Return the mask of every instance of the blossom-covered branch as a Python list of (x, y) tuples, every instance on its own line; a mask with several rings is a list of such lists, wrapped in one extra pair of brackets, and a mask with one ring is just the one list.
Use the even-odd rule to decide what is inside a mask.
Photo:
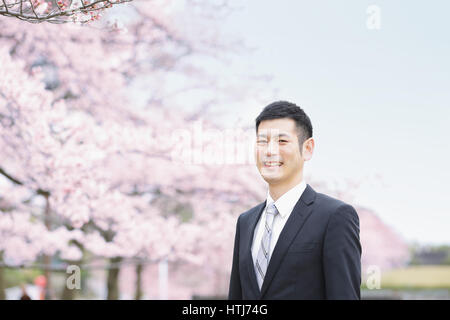
[(72, 22), (81, 23), (85, 23), (96, 20), (100, 18), (104, 10), (110, 8), (115, 5), (132, 1), (133, 0), (1, 0), (0, 5), (0, 15), (17, 18), (28, 22), (35, 23), (45, 22), (58, 23)]

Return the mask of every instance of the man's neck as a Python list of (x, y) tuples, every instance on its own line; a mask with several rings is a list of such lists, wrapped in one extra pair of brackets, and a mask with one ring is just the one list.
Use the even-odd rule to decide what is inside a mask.
[(269, 184), (269, 191), (270, 195), (274, 201), (276, 201), (284, 194), (295, 186), (302, 182), (303, 179), (301, 175), (299, 178), (293, 180), (288, 183), (273, 184)]

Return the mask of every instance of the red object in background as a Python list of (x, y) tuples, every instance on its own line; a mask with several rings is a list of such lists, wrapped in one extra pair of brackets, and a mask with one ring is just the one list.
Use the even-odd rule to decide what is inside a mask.
[(47, 281), (45, 276), (44, 275), (40, 275), (36, 277), (34, 281), (36, 285), (42, 288), (45, 288), (46, 286)]

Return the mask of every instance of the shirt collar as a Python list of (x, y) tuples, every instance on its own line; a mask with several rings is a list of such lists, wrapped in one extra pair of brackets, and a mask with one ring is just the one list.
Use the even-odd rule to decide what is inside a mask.
[[(291, 213), (295, 205), (296, 204), (306, 188), (306, 183), (304, 179), (300, 183), (293, 187), (285, 193), (276, 201), (275, 200), (275, 205), (278, 211), (282, 218), (284, 218)], [(274, 202), (270, 194), (269, 190), (267, 193), (267, 200), (266, 204), (269, 205)]]

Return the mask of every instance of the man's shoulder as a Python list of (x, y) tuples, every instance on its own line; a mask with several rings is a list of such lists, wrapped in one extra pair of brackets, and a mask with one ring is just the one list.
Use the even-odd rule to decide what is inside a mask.
[(316, 195), (316, 201), (319, 206), (324, 208), (328, 211), (334, 212), (339, 210), (346, 209), (354, 209), (352, 205), (339, 199), (333, 197), (323, 193), (317, 192)]
[(316, 195), (316, 201), (320, 204), (324, 204), (328, 206), (337, 207), (348, 205), (348, 204), (341, 200), (333, 197), (329, 195), (323, 193), (317, 192)]
[(357, 215), (355, 208), (350, 204), (345, 202), (344, 201), (322, 193), (317, 192), (316, 195), (316, 200), (318, 207), (320, 211), (325, 212), (331, 215), (332, 214), (345, 211), (346, 212), (350, 212)]

